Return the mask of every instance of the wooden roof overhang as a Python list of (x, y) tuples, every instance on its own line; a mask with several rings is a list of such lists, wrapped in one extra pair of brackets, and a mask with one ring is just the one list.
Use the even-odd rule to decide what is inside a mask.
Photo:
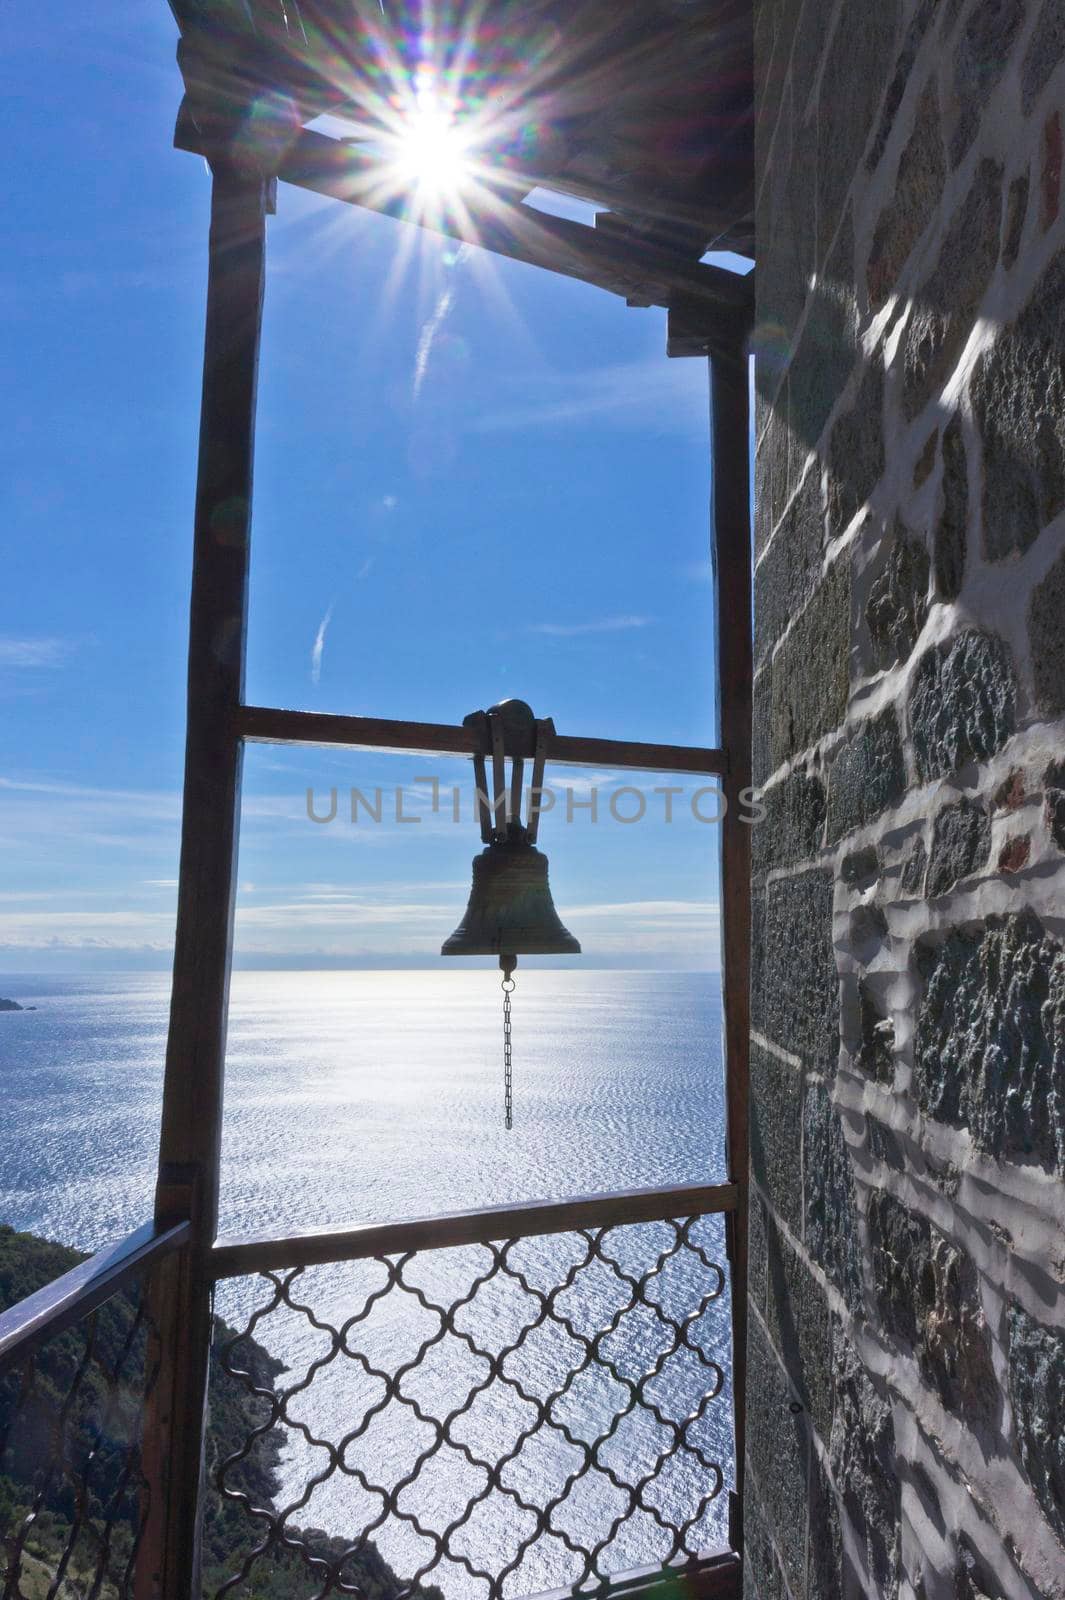
[[(710, 248), (753, 253), (753, 171), (751, 0), (388, 0), (169, 0), (181, 32), (178, 56), (186, 88), (175, 141), (212, 159), (227, 151), (266, 164), (272, 177), (437, 230), (471, 244), (600, 286), (636, 305), (660, 305), (670, 310), (670, 354), (712, 354), (719, 332), (730, 346), (752, 315), (753, 281), (702, 262)], [(478, 121), (478, 199), (459, 207), (419, 211), (383, 185), (374, 136), (386, 127), (397, 98), (426, 60), (455, 90), (463, 113)], [(524, 200), (537, 186), (581, 198), (596, 207), (594, 226), (547, 214)]]

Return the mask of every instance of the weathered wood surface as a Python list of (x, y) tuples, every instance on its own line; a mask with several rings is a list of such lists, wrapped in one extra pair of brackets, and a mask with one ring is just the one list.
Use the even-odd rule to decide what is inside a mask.
[(582, 1228), (608, 1227), (731, 1212), (738, 1199), (735, 1185), (725, 1184), (626, 1191), (560, 1201), (528, 1203), (508, 1208), (490, 1208), (409, 1221), (364, 1224), (349, 1230), (327, 1229), (301, 1234), (240, 1239), (219, 1239), (212, 1253), (212, 1273), (215, 1279), (262, 1271), (374, 1258), (403, 1252), (454, 1248), (508, 1239), (559, 1234)]
[(716, 595), (719, 737), (727, 757), (726, 808), (721, 839), (722, 986), (724, 1013), (728, 1171), (740, 1197), (729, 1222), (732, 1278), (733, 1358), (736, 1453), (734, 1541), (741, 1549), (747, 1317), (747, 1208), (749, 1143), (748, 1098), (750, 1005), (750, 883), (751, 861), (750, 813), (739, 798), (751, 783), (751, 739), (752, 731), (751, 542), (749, 500), (749, 366), (744, 342), (737, 342), (730, 356), (716, 356), (711, 362), (713, 479), (713, 565)]
[(217, 162), (213, 171), (205, 343), (191, 595), (185, 782), (173, 984), (164, 1087), (156, 1213), (159, 1223), (191, 1217), (190, 1268), (169, 1311), (173, 1390), (182, 1398), (172, 1418), (160, 1592), (173, 1597), (197, 1595), (204, 1415), (211, 1327), (207, 1258), (217, 1225), (223, 1084), (243, 745), (233, 737), (233, 713), (243, 699), (257, 372), (265, 272), (265, 223), (269, 185), (262, 179)]
[[(490, 744), (483, 744), (472, 727), (249, 706), (235, 709), (232, 723), (237, 736), (252, 742), (302, 744), (420, 754), (466, 756), (491, 753)], [(544, 759), (560, 765), (590, 765), (595, 767), (719, 776), (726, 772), (723, 752), (715, 749), (561, 735), (549, 732), (544, 735)], [(531, 758), (535, 751), (532, 745), (525, 754)]]
[(163, 1257), (187, 1244), (192, 1230), (187, 1222), (161, 1228), (149, 1221), (117, 1244), (105, 1247), (74, 1268), (0, 1314), (0, 1372), (23, 1359), (41, 1343), (61, 1333), (96, 1310), (133, 1281), (148, 1274)]

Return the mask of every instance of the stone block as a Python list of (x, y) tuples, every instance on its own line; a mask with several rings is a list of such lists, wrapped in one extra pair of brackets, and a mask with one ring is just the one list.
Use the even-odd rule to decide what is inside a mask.
[(855, 1189), (851, 1160), (839, 1116), (824, 1085), (812, 1082), (806, 1092), (803, 1121), (803, 1154), (805, 1237), (807, 1251), (840, 1291), (854, 1314), (862, 1313), (860, 1249)]
[(896, 1132), (867, 1113), (866, 1126), (869, 1150), (874, 1159), (883, 1163), (894, 1171), (901, 1172), (906, 1169), (905, 1153)]
[(836, 1394), (836, 1406), (831, 1438), (830, 1464), (840, 1498), (857, 1538), (875, 1594), (887, 1598), (897, 1590), (900, 1537), (900, 1487), (897, 1469), (894, 1429), (890, 1406), (861, 1365), (856, 1354), (841, 1331), (837, 1330), (834, 1354)]
[(936, 80), (933, 75), (925, 88), (918, 106), (913, 132), (900, 158), (893, 194), (877, 221), (867, 268), (867, 282), (871, 306), (878, 311), (894, 291), (907, 260), (935, 214), (941, 200), (946, 172)]
[(757, 786), (763, 784), (773, 769), (771, 765), (770, 742), (772, 704), (772, 680), (771, 669), (768, 665), (755, 675), (752, 692), (752, 779)]
[(1012, 268), (1019, 257), (1024, 224), (1026, 218), (1029, 194), (1029, 178), (1026, 172), (1011, 181), (1008, 191), (1002, 250), (1003, 263), (1008, 268)]
[(1019, 872), (1028, 864), (1031, 854), (1031, 838), (1025, 834), (1011, 837), (1004, 842), (998, 854), (997, 863), (998, 870), (1003, 873), (1011, 874)]
[(783, 1578), (770, 1533), (767, 1527), (756, 1495), (752, 1491), (744, 1495), (744, 1547), (745, 1573), (744, 1600), (787, 1600)]
[(1034, 1320), (1020, 1305), (1013, 1304), (1009, 1314), (1009, 1389), (1017, 1451), (1043, 1512), (1060, 1541), (1065, 1545), (1065, 1334), (1059, 1329), (1051, 1329)]
[(1033, 592), (1029, 607), (1028, 626), (1031, 651), (1033, 687), (1038, 708), (1045, 716), (1054, 717), (1065, 714), (1065, 555), (1061, 555)]
[(922, 1217), (903, 1206), (895, 1197), (881, 1190), (869, 1198), (868, 1223), (880, 1326), (914, 1354), (922, 1375), (945, 1407), (972, 1427), (985, 1427), (994, 1421), (999, 1405), (999, 1392), (993, 1368), (989, 1333), (980, 1303), (977, 1274), (971, 1259)]
[(991, 918), (979, 932), (953, 931), (941, 945), (918, 946), (919, 969), (925, 980), (915, 1036), (914, 1089), (921, 1111), (935, 1120), (968, 1128), (977, 1146), (996, 1160), (1034, 1163), (1065, 1176), (1065, 947), (1048, 933), (1032, 911), (1003, 918)]
[(866, 618), (876, 666), (883, 671), (910, 656), (928, 616), (929, 557), (923, 543), (897, 529), (884, 569), (871, 587), (866, 607)]
[(950, 143), (952, 166), (960, 164), (975, 137), (988, 98), (1007, 68), (1012, 50), (1018, 38), (1025, 20), (1026, 8), (1023, 0), (981, 0), (971, 10), (955, 49), (953, 67), (953, 103), (956, 108), (956, 120)]
[(1048, 231), (1057, 219), (1060, 210), (1063, 151), (1062, 125), (1060, 111), (1055, 109), (1047, 119), (1043, 129), (1040, 170), (1040, 226), (1044, 232)]
[(920, 0), (906, 33), (885, 98), (877, 131), (866, 158), (866, 171), (871, 175), (882, 158), (900, 105), (910, 82), (912, 72), (925, 35), (939, 8), (939, 0)]
[(961, 590), (964, 577), (968, 534), (968, 472), (966, 452), (959, 418), (956, 413), (944, 431), (943, 449), (942, 506), (933, 534), (933, 571), (936, 596), (944, 602), (956, 599)]
[(830, 1357), (832, 1342), (832, 1315), (823, 1289), (797, 1253), (770, 1222), (768, 1233), (768, 1270), (766, 1319), (770, 1336), (809, 1415), (814, 1431), (827, 1443), (831, 1429), (832, 1411), (832, 1371)]
[(935, 427), (930, 434), (915, 465), (913, 480), (914, 490), (919, 489), (931, 475), (935, 467), (939, 434), (939, 429)]
[(788, 1051), (801, 1057), (804, 1064), (830, 1075), (836, 1070), (839, 1046), (839, 983), (832, 941), (833, 880), (830, 872), (817, 870), (773, 881), (767, 888), (760, 962), (762, 1003), (756, 1027)]
[[(829, 261), (811, 289), (806, 321), (790, 367), (791, 427), (804, 452), (817, 447), (829, 416), (853, 370), (858, 351), (858, 312), (854, 292), (854, 243), (851, 217), (848, 211)], [(800, 225), (806, 229), (809, 223), (805, 218)]]
[(805, 1415), (792, 1413), (792, 1393), (757, 1319), (752, 1319), (748, 1330), (747, 1451), (755, 1489), (768, 1528), (772, 1529), (792, 1600), (805, 1600), (805, 1549), (807, 1506), (808, 1428)]
[(884, 83), (884, 63), (894, 60), (901, 8), (898, 0), (882, 0), (875, 8), (845, 6), (838, 12), (837, 23), (826, 52), (819, 90), (820, 105), (833, 107), (833, 116), (818, 116), (817, 185), (818, 259), (823, 259), (843, 213), (849, 188), (862, 160), (879, 104), (879, 94), (869, 93), (869, 85)]
[(843, 1546), (838, 1504), (835, 1491), (816, 1453), (811, 1453), (810, 1516), (807, 1589), (809, 1600), (844, 1600), (845, 1587)]
[(990, 850), (991, 834), (990, 816), (984, 806), (967, 800), (943, 807), (936, 816), (934, 828), (926, 891), (929, 898), (945, 894), (960, 880), (987, 865)]
[(1012, 663), (1007, 648), (998, 637), (967, 629), (925, 653), (914, 672), (909, 704), (909, 725), (918, 776), (922, 782), (951, 775), (973, 761), (983, 761), (1000, 751), (1015, 730), (1016, 698)]
[(892, 1020), (886, 1016), (874, 997), (866, 980), (859, 979), (859, 1023), (860, 1031), (856, 1062), (858, 1069), (875, 1081), (890, 1086), (894, 1083), (895, 1063), (895, 1032)]
[(933, 272), (915, 294), (915, 308), (904, 341), (903, 409), (908, 420), (914, 419), (930, 399), (939, 394), (950, 377), (969, 338), (984, 295), (996, 267), (1000, 248), (1003, 172), (1001, 165), (986, 159), (979, 164), (970, 189), (950, 225)]
[(773, 1207), (794, 1232), (800, 1232), (802, 1216), (801, 1143), (803, 1083), (801, 1073), (794, 1067), (779, 1060), (757, 1045), (751, 1045), (750, 1084), (751, 1163), (753, 1175)]
[(766, 921), (767, 923), (765, 887), (755, 882), (752, 888), (751, 903), (751, 1014), (753, 1027), (759, 1031), (766, 1032), (767, 1002)]
[(881, 865), (876, 846), (870, 845), (844, 857), (840, 867), (840, 875), (845, 883), (856, 889), (861, 890), (871, 887), (881, 875)]
[(1022, 102), (1025, 115), (1029, 115), (1036, 101), (1065, 54), (1065, 16), (1059, 0), (1044, 0), (1021, 65)]
[[(783, 513), (790, 491), (790, 436), (786, 420), (786, 392), (778, 408), (771, 409), (768, 401), (760, 400), (757, 409), (758, 424), (765, 420), (764, 429), (760, 426), (754, 466), (756, 517), (756, 549), (761, 551)], [(768, 375), (758, 366), (758, 382), (766, 381)]]
[(1045, 794), (1044, 809), (1046, 824), (1051, 837), (1059, 849), (1065, 850), (1065, 761), (1058, 763), (1052, 763), (1044, 775)]
[(844, 719), (849, 695), (850, 616), (850, 567), (846, 557), (836, 561), (782, 642), (772, 662), (770, 759), (774, 767), (813, 746)]
[(957, 1556), (954, 1574), (954, 1600), (1007, 1600), (1007, 1593), (998, 1579), (990, 1570), (969, 1541), (962, 1534), (957, 1541)]
[(923, 895), (927, 866), (928, 854), (923, 838), (918, 838), (903, 864), (900, 879), (900, 891), (906, 897), (919, 897)]
[(767, 1216), (764, 1204), (757, 1194), (752, 1193), (750, 1197), (748, 1232), (748, 1291), (751, 1302), (764, 1314), (766, 1306), (767, 1274)]
[(819, 470), (815, 467), (804, 480), (755, 571), (754, 586), (755, 662), (759, 667), (775, 645), (793, 617), (814, 591), (821, 576), (824, 545), (824, 517)]
[(898, 804), (904, 795), (906, 783), (902, 746), (896, 712), (891, 708), (861, 723), (838, 750), (829, 772), (828, 816), (827, 831), (828, 843), (834, 843), (854, 829), (865, 826), (884, 811)]
[(1065, 252), (1060, 252), (1044, 273), (1023, 313), (976, 362), (971, 387), (973, 413), (983, 441), (983, 549), (988, 560), (1002, 561), (1029, 548), (1046, 524), (1065, 507)]
[(839, 535), (868, 500), (884, 471), (884, 373), (879, 361), (872, 360), (867, 363), (857, 395), (850, 409), (838, 418), (831, 431), (828, 447), (828, 530), (831, 537)]
[(806, 860), (817, 853), (823, 841), (826, 804), (823, 784), (817, 776), (796, 771), (761, 793), (766, 816), (752, 828), (753, 869), (756, 873)]
[(783, 350), (791, 344), (816, 266), (815, 239), (807, 221), (817, 129), (803, 118), (803, 110), (792, 81), (785, 81), (775, 99), (778, 109), (777, 127), (758, 212), (760, 255), (766, 270), (757, 285), (757, 319), (761, 329), (773, 328), (774, 342)]

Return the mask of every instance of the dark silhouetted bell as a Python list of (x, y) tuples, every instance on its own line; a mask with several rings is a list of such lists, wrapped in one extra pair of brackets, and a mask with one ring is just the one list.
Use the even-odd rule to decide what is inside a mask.
[(531, 843), (523, 826), (511, 823), (504, 840), (491, 841), (473, 862), (473, 883), (465, 914), (455, 931), (442, 947), (442, 955), (523, 955), (580, 954), (580, 944), (559, 920), (548, 884), (548, 858)]
[[(535, 846), (544, 794), (543, 782), (546, 751), (555, 731), (549, 719), (538, 721), (525, 701), (507, 700), (485, 712), (474, 712), (463, 721), (472, 734), (478, 813), (484, 849), (473, 861), (473, 881), (465, 915), (440, 952), (445, 956), (497, 955), (502, 973), (504, 1040), (504, 1126), (513, 1127), (512, 1041), (512, 994), (519, 955), (580, 954), (580, 944), (561, 922), (553, 903), (548, 880), (548, 859)], [(524, 765), (531, 757), (533, 766), (527, 826), (520, 821)], [(492, 789), (488, 788), (487, 761), (491, 759)], [(512, 763), (507, 783), (506, 759)]]

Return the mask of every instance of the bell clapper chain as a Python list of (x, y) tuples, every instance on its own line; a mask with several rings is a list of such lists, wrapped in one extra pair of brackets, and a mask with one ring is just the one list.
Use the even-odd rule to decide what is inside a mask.
[(500, 966), (503, 976), (501, 983), (503, 994), (504, 1078), (504, 1123), (506, 1130), (510, 1131), (513, 1126), (512, 1057), (511, 996), (516, 986), (513, 976), (517, 963), (517, 957), (512, 955), (500, 955)]
[[(441, 948), (441, 956), (497, 956), (502, 974), (504, 1038), (504, 1087), (505, 1129), (513, 1128), (511, 997), (515, 988), (513, 975), (519, 955), (580, 955), (580, 943), (561, 922), (550, 894), (547, 857), (536, 848), (547, 751), (556, 731), (550, 719), (537, 719), (525, 701), (509, 700), (465, 717), (463, 726), (471, 736), (478, 816), (483, 850), (474, 858), (471, 890), (463, 919)], [(525, 764), (532, 757), (527, 824), (520, 817)], [(506, 771), (507, 758), (511, 763), (509, 782)]]

